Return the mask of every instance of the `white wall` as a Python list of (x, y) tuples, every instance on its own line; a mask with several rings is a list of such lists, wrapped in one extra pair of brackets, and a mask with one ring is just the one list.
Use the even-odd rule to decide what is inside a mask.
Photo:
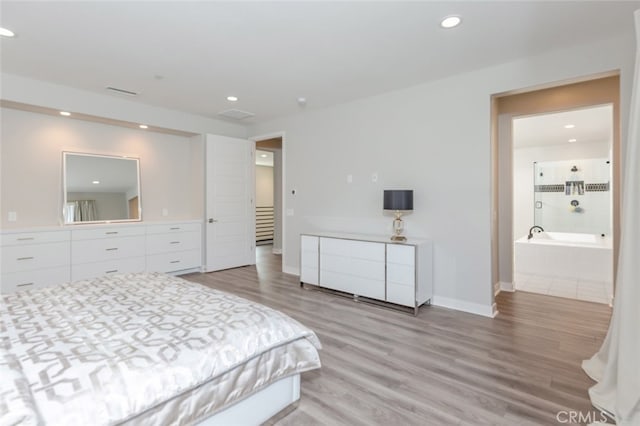
[(513, 237), (517, 239), (528, 234), (528, 230), (534, 223), (534, 188), (533, 162), (569, 160), (595, 158), (610, 158), (610, 142), (604, 142), (600, 143), (577, 143), (548, 146), (518, 148), (513, 150)]
[(256, 185), (256, 207), (274, 206), (274, 167), (256, 165), (255, 169)]
[[(302, 231), (331, 230), (383, 234), (390, 233), (391, 218), (382, 214), (382, 190), (390, 188), (414, 188), (414, 212), (404, 218), (408, 236), (428, 236), (434, 240), (434, 263), (435, 303), (486, 315), (492, 314), (493, 296), (491, 278), (491, 148), (490, 141), (491, 95), (508, 91), (621, 68), (623, 130), (626, 129), (634, 53), (633, 34), (623, 37), (516, 61), (325, 109), (315, 110), (253, 126), (250, 133), (256, 135), (286, 131), (286, 208), (294, 210), (294, 216), (286, 216), (285, 271), (297, 274), (299, 267), (299, 236)], [(378, 182), (372, 183), (370, 177), (373, 172), (378, 174)], [(353, 183), (347, 183), (347, 174), (353, 175)]]
[[(202, 186), (192, 185), (194, 170), (200, 170), (199, 181), (203, 180), (201, 160), (192, 144), (197, 143), (188, 138), (52, 116), (5, 108), (0, 109), (2, 126), (0, 147), (1, 155), (0, 205), (1, 225), (3, 229), (39, 226), (55, 226), (60, 224), (62, 207), (62, 151), (68, 151), (115, 155), (126, 155), (140, 158), (142, 216), (144, 221), (196, 219), (202, 218), (202, 206), (193, 201), (203, 196), (194, 193), (202, 190)], [(17, 213), (17, 222), (7, 222), (9, 211)], [(168, 216), (162, 216), (162, 208), (168, 209)]]

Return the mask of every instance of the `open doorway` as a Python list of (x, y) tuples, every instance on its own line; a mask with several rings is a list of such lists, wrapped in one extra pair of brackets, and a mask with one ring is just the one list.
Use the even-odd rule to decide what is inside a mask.
[[(494, 95), (492, 99), (492, 256), (493, 301), (500, 291), (514, 291), (514, 242), (521, 237), (521, 226), (515, 231), (514, 170), (514, 147), (513, 143), (514, 119), (539, 115), (558, 113), (589, 108), (596, 106), (610, 105), (612, 109), (612, 131), (613, 135), (609, 154), (610, 168), (611, 225), (613, 282), (615, 282), (619, 237), (620, 183), (620, 81), (618, 72), (614, 71), (605, 75), (591, 76), (563, 84), (547, 85), (542, 88), (531, 88)], [(577, 206), (571, 205), (572, 197), (565, 211), (576, 214), (572, 209)], [(562, 182), (563, 191), (567, 191), (567, 181), (571, 181), (572, 177)], [(531, 222), (524, 236), (528, 236), (528, 229), (535, 224)], [(534, 203), (535, 199), (532, 193), (529, 202)], [(570, 183), (568, 191), (573, 191), (573, 187)], [(533, 181), (533, 173), (532, 169), (530, 177)], [(534, 192), (533, 183), (530, 192)], [(576, 186), (576, 191), (580, 192), (580, 188)]]
[(558, 297), (610, 304), (613, 293), (613, 249), (612, 170), (611, 157), (613, 141), (613, 105), (607, 104), (565, 111), (514, 117), (512, 121), (513, 137), (513, 228), (514, 244), (513, 289)]
[(282, 267), (283, 235), (283, 196), (282, 192), (283, 186), (283, 136), (255, 139), (256, 147), (255, 164), (256, 170), (255, 176), (256, 180), (256, 265), (268, 263), (272, 265), (277, 262), (278, 267)]

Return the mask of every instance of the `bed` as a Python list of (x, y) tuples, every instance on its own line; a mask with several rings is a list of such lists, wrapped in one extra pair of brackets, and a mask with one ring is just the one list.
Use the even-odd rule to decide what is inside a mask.
[(299, 398), (299, 373), (321, 367), (318, 352), (320, 342), (312, 331), (280, 312), (235, 296), (163, 273), (114, 275), (0, 296), (0, 425), (50, 424), (55, 425), (88, 424), (164, 425), (209, 424), (257, 424), (267, 419)]

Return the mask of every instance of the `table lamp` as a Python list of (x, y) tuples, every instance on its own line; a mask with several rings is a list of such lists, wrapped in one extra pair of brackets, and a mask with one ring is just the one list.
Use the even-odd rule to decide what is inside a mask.
[(391, 241), (406, 242), (406, 237), (402, 235), (403, 229), (403, 222), (401, 218), (404, 212), (413, 211), (413, 190), (384, 190), (383, 199), (383, 209), (394, 211), (395, 215), (395, 218), (393, 222), (393, 229), (394, 233), (391, 237)]

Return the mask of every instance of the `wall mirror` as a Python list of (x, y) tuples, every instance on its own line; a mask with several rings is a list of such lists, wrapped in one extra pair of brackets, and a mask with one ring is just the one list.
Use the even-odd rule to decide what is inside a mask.
[(63, 152), (63, 191), (64, 197), (63, 218), (64, 224), (95, 223), (117, 221), (141, 221), (141, 208), (139, 162), (138, 158)]

